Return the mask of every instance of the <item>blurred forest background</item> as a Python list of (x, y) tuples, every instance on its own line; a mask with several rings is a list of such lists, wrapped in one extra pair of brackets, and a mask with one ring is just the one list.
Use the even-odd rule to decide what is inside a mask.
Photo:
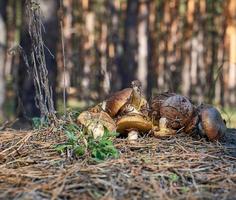
[[(168, 91), (180, 93), (189, 97), (196, 103), (206, 102), (214, 104), (226, 110), (227, 115), (232, 118), (236, 103), (236, 0), (60, 0), (39, 0), (43, 16), (42, 21), (44, 26), (43, 37), (45, 44), (45, 57), (49, 74), (49, 80), (53, 90), (53, 95), (58, 111), (62, 110), (63, 94), (63, 86), (66, 85), (67, 97), (67, 106), (73, 108), (82, 108), (102, 100), (113, 92), (125, 87), (129, 87), (132, 80), (137, 79), (141, 81), (145, 95), (149, 98), (157, 93)], [(34, 103), (34, 92), (33, 81), (27, 74), (27, 70), (23, 57), (13, 51), (19, 45), (30, 55), (31, 43), (28, 31), (28, 18), (25, 14), (25, 0), (0, 0), (0, 121), (24, 116), (29, 117), (39, 116), (39, 112)], [(62, 48), (64, 42), (65, 48), (65, 57)], [(66, 68), (62, 67), (64, 60)]]

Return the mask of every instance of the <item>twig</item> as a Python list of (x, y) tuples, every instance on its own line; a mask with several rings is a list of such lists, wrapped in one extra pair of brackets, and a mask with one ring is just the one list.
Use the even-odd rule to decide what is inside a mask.
[(61, 37), (62, 52), (63, 58), (63, 104), (64, 116), (65, 118), (67, 114), (66, 111), (66, 60), (65, 53), (64, 38), (63, 21), (63, 4), (62, 0), (60, 0), (60, 21)]

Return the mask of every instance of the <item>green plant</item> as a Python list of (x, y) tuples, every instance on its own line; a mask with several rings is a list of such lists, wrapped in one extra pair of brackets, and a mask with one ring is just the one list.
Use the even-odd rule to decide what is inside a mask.
[(111, 139), (112, 137), (117, 136), (117, 133), (115, 132), (109, 132), (106, 128), (103, 136), (97, 139), (96, 140), (91, 137), (89, 137), (88, 144), (88, 149), (90, 150), (92, 158), (98, 161), (104, 160), (110, 158), (117, 158), (119, 154), (116, 148), (115, 148)]
[(116, 132), (109, 132), (105, 127), (103, 136), (96, 139), (94, 139), (92, 135), (89, 135), (86, 131), (86, 129), (82, 130), (75, 124), (65, 124), (63, 127), (64, 133), (66, 134), (67, 140), (65, 143), (56, 145), (54, 149), (60, 153), (70, 152), (69, 153), (74, 157), (80, 157), (86, 154), (87, 155), (89, 156), (94, 160), (98, 162), (99, 161), (105, 160), (109, 158), (117, 158), (119, 154), (117, 149), (114, 147), (112, 139), (113, 138), (118, 135), (117, 134)]
[(56, 145), (55, 148), (55, 150), (59, 152), (59, 153), (63, 153), (67, 151), (69, 151), (73, 154), (71, 155), (79, 156), (83, 156), (85, 153), (85, 146), (83, 145), (78, 144), (78, 136), (76, 136), (73, 132), (67, 131), (65, 131), (65, 133), (67, 137), (67, 141), (65, 143)]

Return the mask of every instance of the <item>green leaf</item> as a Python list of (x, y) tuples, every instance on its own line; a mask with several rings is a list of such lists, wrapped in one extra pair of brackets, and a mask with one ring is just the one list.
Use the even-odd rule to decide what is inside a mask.
[(77, 145), (74, 149), (74, 153), (79, 156), (83, 156), (85, 153), (85, 148), (81, 146)]
[(110, 132), (104, 125), (104, 133), (102, 137), (104, 139), (113, 138), (111, 137), (116, 137), (120, 134), (114, 131), (115, 132)]
[(77, 137), (73, 132), (67, 131), (65, 131), (65, 133), (68, 139), (68, 143), (72, 145), (77, 143), (78, 139), (78, 135)]
[(59, 152), (59, 153), (63, 153), (68, 147), (70, 145), (66, 144), (58, 144), (60, 145), (56, 145), (55, 150)]

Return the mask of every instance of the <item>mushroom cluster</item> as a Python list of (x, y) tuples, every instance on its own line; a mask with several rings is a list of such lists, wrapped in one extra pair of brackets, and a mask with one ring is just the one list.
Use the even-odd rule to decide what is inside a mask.
[(104, 127), (110, 131), (115, 131), (127, 135), (129, 140), (133, 140), (137, 139), (139, 134), (148, 132), (153, 133), (154, 136), (158, 137), (162, 137), (174, 135), (180, 132), (183, 132), (187, 134), (199, 133), (206, 136), (211, 140), (216, 140), (222, 137), (226, 131), (226, 125), (218, 110), (212, 106), (208, 105), (195, 106), (187, 97), (173, 93), (165, 93), (159, 94), (154, 97), (148, 102), (147, 101), (142, 93), (141, 83), (136, 80), (131, 83), (131, 87), (122, 90), (115, 93), (101, 103), (91, 108), (87, 111), (82, 112), (77, 119), (77, 123), (84, 125), (91, 134), (96, 138), (102, 136), (104, 132)]
[(222, 118), (220, 112), (216, 108), (211, 105), (202, 104), (199, 106), (194, 106), (192, 102), (188, 98), (184, 96), (172, 93), (165, 93), (155, 96), (150, 102), (150, 115), (154, 120), (155, 124), (159, 125), (158, 129), (154, 129), (154, 135), (158, 137), (165, 136), (174, 135), (179, 132), (183, 132), (187, 134), (199, 134), (206, 137), (211, 141), (220, 139), (225, 134), (227, 129), (225, 122)]

